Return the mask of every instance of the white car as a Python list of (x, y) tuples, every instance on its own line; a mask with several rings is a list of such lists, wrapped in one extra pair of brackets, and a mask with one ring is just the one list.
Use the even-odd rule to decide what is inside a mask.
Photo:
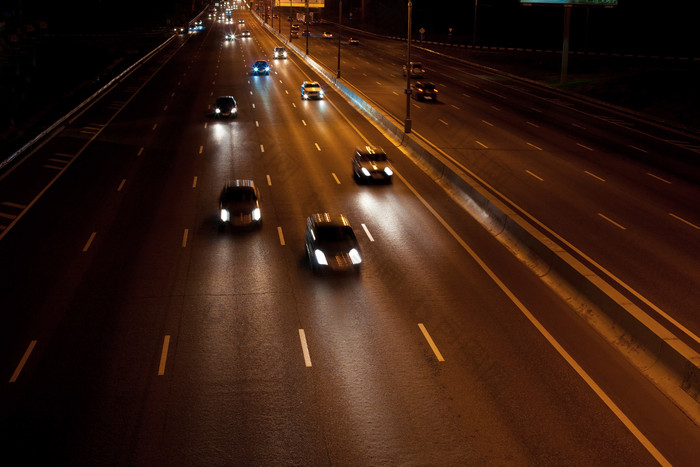
[(315, 81), (304, 81), (301, 86), (301, 99), (322, 99), (324, 96), (324, 92), (319, 83)]
[(286, 59), (288, 55), (286, 49), (283, 47), (275, 47), (273, 51), (273, 57), (276, 59)]

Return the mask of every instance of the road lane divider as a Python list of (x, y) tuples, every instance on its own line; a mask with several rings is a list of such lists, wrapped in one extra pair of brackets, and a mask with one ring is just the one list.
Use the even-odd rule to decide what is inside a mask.
[(96, 235), (96, 232), (92, 232), (92, 233), (87, 241), (84, 246), (82, 250), (82, 252), (87, 252), (91, 245)]
[(308, 346), (304, 330), (299, 328), (299, 334), (305, 365), (307, 368), (312, 367)]
[(165, 370), (168, 352), (170, 339), (170, 335), (165, 335), (162, 347), (161, 354), (160, 362), (159, 364), (158, 375), (165, 375)]
[(281, 225), (277, 227), (278, 235), (281, 246), (285, 246), (285, 241)]
[(436, 357), (438, 361), (442, 362), (445, 361), (442, 355), (435, 344), (432, 338), (422, 323), (418, 323), (418, 327), (419, 327), (423, 335)]
[(28, 359), (35, 347), (37, 342), (36, 340), (32, 340), (29, 345), (22, 357), (15, 370), (9, 379), (9, 383), (15, 383), (17, 380)]

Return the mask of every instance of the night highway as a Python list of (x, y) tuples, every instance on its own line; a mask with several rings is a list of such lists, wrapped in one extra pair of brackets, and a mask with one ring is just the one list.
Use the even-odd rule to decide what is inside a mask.
[[(235, 10), (232, 24), (206, 19), (202, 32), (174, 35), (156, 54), (64, 124), (13, 168), (0, 174), (0, 274), (2, 365), (6, 380), (0, 393), (8, 451), (22, 465), (499, 465), (696, 465), (700, 454), (700, 430), (693, 417), (677, 406), (553, 290), (465, 210), (457, 197), (418, 165), (297, 55), (274, 60), (273, 49), (283, 45), (250, 11)], [(644, 154), (674, 154), (682, 161), (695, 152), (657, 129), (612, 114), (584, 102), (571, 102), (524, 83), (500, 79), (484, 71), (416, 52), (439, 91), (437, 102), (410, 101), (413, 130), (462, 165), (492, 193), (555, 238), (631, 300), (670, 326), (697, 351), (700, 258), (697, 174)], [(385, 112), (401, 120), (405, 112), (404, 45), (367, 37), (357, 47), (342, 43), (341, 77)], [(304, 250), (307, 216), (323, 212), (346, 215), (360, 244), (362, 263), (358, 274), (314, 273)], [(252, 180), (260, 193), (261, 229), (221, 228), (219, 197), (227, 180)], [(350, 165), (355, 147), (381, 146), (389, 157), (394, 173), (392, 184), (357, 184)], [(309, 40), (311, 57), (335, 71), (338, 42), (319, 37), (328, 27), (316, 25)], [(218, 96), (236, 97), (236, 118), (215, 118), (214, 104)], [(301, 100), (300, 85), (319, 80), (326, 94), (320, 100)], [(270, 75), (251, 73), (258, 59), (270, 64)], [(304, 37), (292, 43), (304, 49)]]

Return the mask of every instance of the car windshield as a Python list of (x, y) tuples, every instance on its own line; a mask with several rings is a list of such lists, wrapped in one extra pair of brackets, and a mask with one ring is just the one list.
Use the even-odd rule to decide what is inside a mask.
[(226, 190), (223, 201), (228, 202), (240, 203), (245, 202), (249, 202), (256, 201), (256, 197), (254, 191), (251, 189), (240, 189), (230, 189)]
[(355, 237), (352, 228), (348, 226), (329, 225), (325, 226), (319, 226), (316, 231), (318, 241), (330, 243), (349, 241), (354, 241)]
[(218, 98), (216, 103), (218, 107), (233, 107), (234, 103), (233, 99), (231, 98)]
[(255, 61), (255, 66), (258, 67), (263, 67), (267, 66), (267, 63), (264, 61), (257, 61), (256, 63)]
[(385, 153), (360, 153), (359, 156), (361, 160), (368, 161), (386, 161), (387, 157)]

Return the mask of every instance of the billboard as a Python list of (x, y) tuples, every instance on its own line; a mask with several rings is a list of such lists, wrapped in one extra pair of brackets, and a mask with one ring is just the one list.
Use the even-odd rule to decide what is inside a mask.
[(566, 5), (600, 6), (609, 6), (607, 7), (617, 6), (618, 0), (520, 0), (520, 3), (525, 5), (538, 4)]
[[(307, 4), (306, 0), (274, 0), (274, 7), (287, 7), (306, 8)], [(324, 8), (324, 0), (308, 0), (308, 8)]]

